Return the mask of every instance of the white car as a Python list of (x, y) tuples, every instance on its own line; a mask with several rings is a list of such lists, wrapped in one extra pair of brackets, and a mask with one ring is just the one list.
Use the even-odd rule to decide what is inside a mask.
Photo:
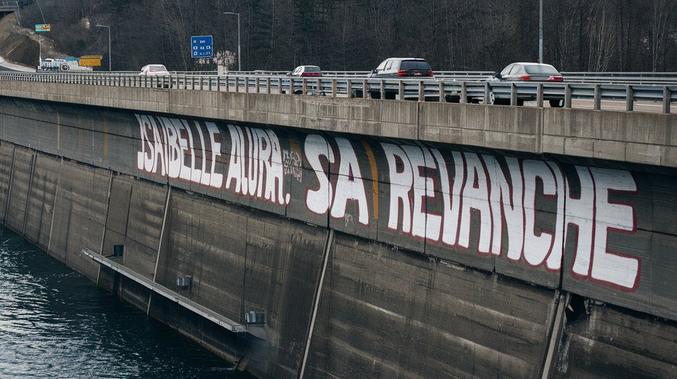
[(170, 73), (163, 64), (149, 64), (144, 66), (143, 66), (140, 73), (138, 74), (141, 76), (168, 76), (171, 74)]
[(295, 68), (292, 72), (288, 73), (288, 76), (301, 77), (322, 77), (322, 72), (319, 66), (311, 65), (303, 65)]

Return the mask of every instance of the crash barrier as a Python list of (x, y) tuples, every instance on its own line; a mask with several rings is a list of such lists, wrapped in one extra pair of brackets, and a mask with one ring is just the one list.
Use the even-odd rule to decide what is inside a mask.
[(677, 102), (677, 85), (616, 84), (552, 82), (531, 82), (469, 81), (438, 79), (401, 79), (305, 78), (252, 75), (201, 75), (173, 74), (165, 76), (140, 76), (135, 73), (30, 73), (5, 72), (0, 74), (0, 80), (23, 81), (101, 86), (156, 88), (254, 93), (272, 93), (340, 97), (349, 97), (469, 103), (474, 102), (509, 105), (522, 105), (527, 101), (535, 101), (535, 106), (541, 107), (547, 102), (550, 106), (571, 108), (574, 99), (591, 100), (593, 110), (601, 110), (603, 101), (612, 100), (625, 102), (625, 111), (633, 111), (638, 102), (654, 102), (660, 104), (661, 113), (671, 113), (671, 103)]

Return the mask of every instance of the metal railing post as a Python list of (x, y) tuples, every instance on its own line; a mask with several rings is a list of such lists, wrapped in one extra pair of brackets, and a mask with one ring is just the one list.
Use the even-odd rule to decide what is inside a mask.
[(256, 77), (255, 80), (255, 91), (256, 93), (260, 93), (260, 81), (258, 77)]
[[(439, 95), (438, 101), (441, 102), (445, 102), (446, 100), (444, 85), (444, 83), (441, 79), (438, 83), (438, 97)], [(400, 98), (401, 99), (402, 99), (401, 95)]]
[(418, 85), (418, 101), (421, 102), (425, 101), (425, 95), (424, 86), (424, 82), (421, 80), (419, 80)]
[(483, 102), (485, 105), (490, 103), (490, 86), (488, 82), (485, 82), (484, 85), (484, 95)]
[(304, 78), (302, 80), (302, 95), (307, 95), (307, 80), (308, 79)]
[(671, 112), (670, 105), (672, 104), (670, 103), (671, 97), (671, 92), (668, 86), (664, 86), (663, 89), (662, 108), (662, 112), (666, 114), (672, 113)]
[(362, 90), (363, 94), (362, 94), (364, 99), (368, 98), (370, 94), (369, 95), (368, 86), (368, 82), (365, 78), (362, 82)]
[(543, 84), (541, 83), (539, 83), (537, 87), (537, 107), (542, 108), (544, 104), (544, 91)]
[(266, 90), (266, 94), (271, 94), (271, 82), (270, 77), (266, 77), (265, 80)]
[(461, 89), (460, 98), (459, 102), (463, 104), (467, 103), (467, 85), (465, 81), (464, 80), (461, 84)]
[(512, 106), (516, 106), (517, 104), (517, 87), (515, 83), (511, 83), (510, 98), (510, 105)]
[(601, 108), (601, 88), (600, 84), (596, 84), (594, 85), (593, 98), (593, 110), (600, 110)]
[(352, 90), (352, 82), (348, 77), (346, 86), (347, 90), (347, 96), (348, 98), (352, 98), (353, 97)]
[(385, 81), (382, 79), (381, 79), (379, 84), (380, 86), (380, 99), (385, 99)]
[(405, 85), (403, 81), (401, 79), (398, 84), (398, 96), (400, 101), (404, 100), (405, 92)]
[(627, 85), (626, 88), (626, 111), (633, 111), (634, 109), (634, 93), (633, 89), (631, 85)]
[(237, 75), (233, 78), (235, 78), (235, 84), (234, 82), (235, 88), (235, 92), (238, 93), (240, 92), (239, 85), (239, 78)]
[(337, 93), (337, 81), (334, 77), (331, 81), (331, 97), (336, 97)]
[(571, 108), (572, 106), (572, 93), (571, 89), (570, 84), (565, 84), (565, 88), (564, 107), (567, 108)]

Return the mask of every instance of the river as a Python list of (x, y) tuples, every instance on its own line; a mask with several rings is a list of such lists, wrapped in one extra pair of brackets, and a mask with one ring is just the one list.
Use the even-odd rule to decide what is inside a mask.
[(227, 363), (188, 339), (103, 290), (99, 289), (90, 281), (38, 249), (13, 232), (0, 227), (0, 378), (94, 378), (98, 377), (113, 378), (241, 378), (247, 375), (230, 371)]

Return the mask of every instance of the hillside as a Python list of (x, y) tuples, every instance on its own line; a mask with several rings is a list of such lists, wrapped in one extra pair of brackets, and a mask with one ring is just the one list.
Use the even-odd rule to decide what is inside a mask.
[[(42, 0), (22, 8), (21, 24), (28, 28), (39, 22), (51, 23), (53, 31), (49, 34), (58, 50), (70, 55), (107, 54), (108, 38), (106, 29), (96, 28), (97, 23), (111, 26), (113, 70), (135, 70), (149, 62), (164, 63), (173, 70), (213, 69), (213, 64), (201, 65), (190, 59), (190, 35), (213, 34), (216, 51), (237, 51), (237, 26), (235, 17), (223, 15), (224, 11), (239, 12), (242, 18), (242, 69), (288, 69), (298, 64), (317, 64), (326, 69), (349, 70), (372, 68), (387, 56), (420, 56), (429, 60), (435, 69), (464, 70), (498, 70), (513, 61), (537, 60), (538, 54), (538, 0), (422, 0), (414, 2), (406, 0), (204, 0)], [(544, 0), (544, 59), (563, 70), (576, 71), (677, 71), (677, 0), (634, 1), (630, 0)], [(30, 53), (32, 42), (11, 33), (0, 44), (2, 51), (17, 49), (23, 61), (36, 60)]]

